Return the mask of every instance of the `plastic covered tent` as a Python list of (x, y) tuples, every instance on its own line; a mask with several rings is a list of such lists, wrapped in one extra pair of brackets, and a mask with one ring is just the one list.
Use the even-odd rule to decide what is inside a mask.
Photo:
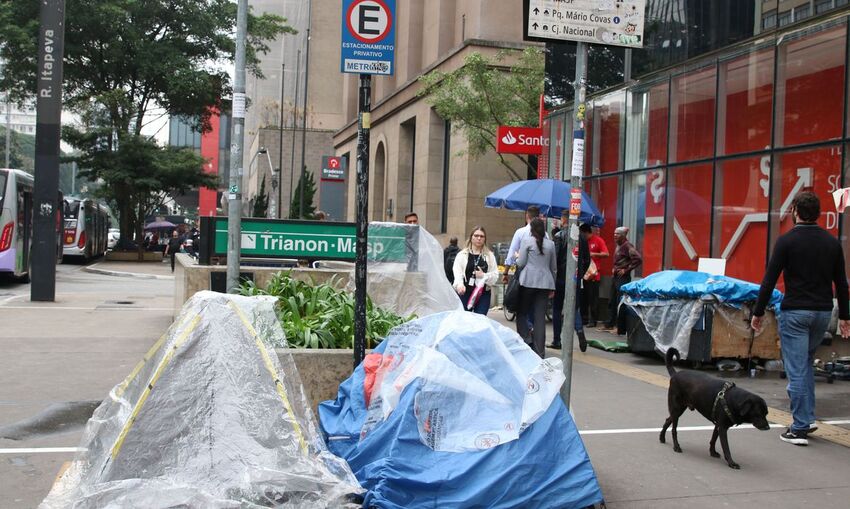
[(364, 507), (397, 508), (512, 508), (519, 507), (584, 508), (603, 500), (590, 460), (573, 421), (557, 392), (564, 380), (559, 358), (541, 360), (513, 331), (481, 315), (461, 311), (436, 314), (396, 327), (341, 386), (336, 400), (320, 404), (320, 423), (332, 452), (346, 459), (366, 492)]
[[(691, 331), (700, 319), (705, 305), (714, 305), (717, 310), (722, 311), (724, 306), (739, 308), (743, 305), (757, 301), (760, 285), (729, 277), (693, 271), (669, 270), (655, 273), (643, 279), (626, 284), (621, 287), (623, 298), (621, 304), (627, 305), (635, 311), (654, 340), (658, 351), (665, 352), (672, 346), (679, 351), (683, 358), (688, 358)], [(782, 293), (774, 289), (768, 304), (778, 312), (783, 297)]]
[(114, 387), (87, 424), (79, 454), (42, 504), (41, 508), (150, 508), (193, 507), (216, 508), (289, 507), (345, 507), (352, 495), (362, 492), (346, 463), (329, 453), (318, 431), (292, 359), (286, 354), (281, 363), (270, 345), (286, 343), (274, 311), (273, 297), (245, 297), (200, 291), (186, 303), (176, 321), (123, 382)]
[[(403, 316), (415, 315), (420, 316), (446, 311), (462, 309), (461, 301), (445, 276), (443, 261), (443, 248), (439, 243), (424, 227), (416, 225), (403, 225), (398, 223), (370, 222), (368, 231), (369, 239), (377, 238), (401, 227), (408, 230), (405, 249), (409, 256), (404, 262), (392, 257), (370, 254), (367, 264), (367, 291), (374, 304)], [(356, 287), (353, 267), (346, 290), (353, 293)]]

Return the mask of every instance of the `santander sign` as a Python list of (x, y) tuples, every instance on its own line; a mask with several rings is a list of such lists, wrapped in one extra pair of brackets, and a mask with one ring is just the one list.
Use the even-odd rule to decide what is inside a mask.
[(538, 155), (542, 153), (543, 144), (548, 145), (548, 140), (544, 139), (541, 128), (505, 126), (499, 126), (497, 133), (497, 153), (520, 154), (527, 154)]

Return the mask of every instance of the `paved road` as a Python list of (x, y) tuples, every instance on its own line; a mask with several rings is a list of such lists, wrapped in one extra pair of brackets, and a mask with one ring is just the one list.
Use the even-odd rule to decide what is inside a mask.
[(36, 507), (46, 494), (62, 464), (74, 457), (72, 452), (53, 452), (19, 453), (8, 449), (30, 448), (77, 447), (81, 436), (81, 428), (54, 434), (48, 430), (63, 429), (63, 421), (73, 420), (73, 409), (84, 411), (89, 401), (102, 401), (112, 386), (121, 381), (171, 322), (173, 281), (116, 277), (85, 272), (84, 266), (61, 264), (57, 269), (56, 303), (29, 303), (29, 286), (8, 282), (0, 283), (0, 376), (0, 427), (29, 418), (56, 404), (68, 404), (65, 408), (69, 413), (44, 423), (46, 433), (17, 440), (0, 439), (0, 502), (2, 509)]

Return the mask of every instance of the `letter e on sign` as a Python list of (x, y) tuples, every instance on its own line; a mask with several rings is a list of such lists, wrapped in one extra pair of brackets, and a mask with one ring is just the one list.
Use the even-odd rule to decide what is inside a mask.
[(382, 0), (354, 0), (346, 14), (346, 18), (349, 30), (353, 37), (366, 44), (373, 44), (379, 42), (387, 36), (392, 26), (392, 15), (386, 3)]

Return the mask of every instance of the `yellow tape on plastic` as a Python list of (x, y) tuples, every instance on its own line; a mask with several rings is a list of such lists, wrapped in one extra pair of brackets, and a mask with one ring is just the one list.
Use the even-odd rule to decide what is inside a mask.
[(196, 315), (192, 320), (189, 325), (177, 339), (174, 344), (161, 360), (150, 381), (135, 406), (128, 420), (125, 424), (116, 441), (111, 452), (111, 457), (113, 461), (119, 452), (128, 433), (135, 421), (140, 411), (158, 380), (163, 373), (165, 368), (171, 361), (176, 351), (185, 341), (198, 324), (200, 320), (200, 315)]
[(247, 329), (254, 339), (263, 360), (265, 366), (272, 378), (276, 387), (276, 391), (280, 397), (289, 416), (297, 436), (303, 453), (308, 455), (308, 448), (301, 429), (294, 412), (284, 386), (278, 376), (268, 351), (254, 328), (242, 311), (232, 300), (228, 304), (233, 308)]

